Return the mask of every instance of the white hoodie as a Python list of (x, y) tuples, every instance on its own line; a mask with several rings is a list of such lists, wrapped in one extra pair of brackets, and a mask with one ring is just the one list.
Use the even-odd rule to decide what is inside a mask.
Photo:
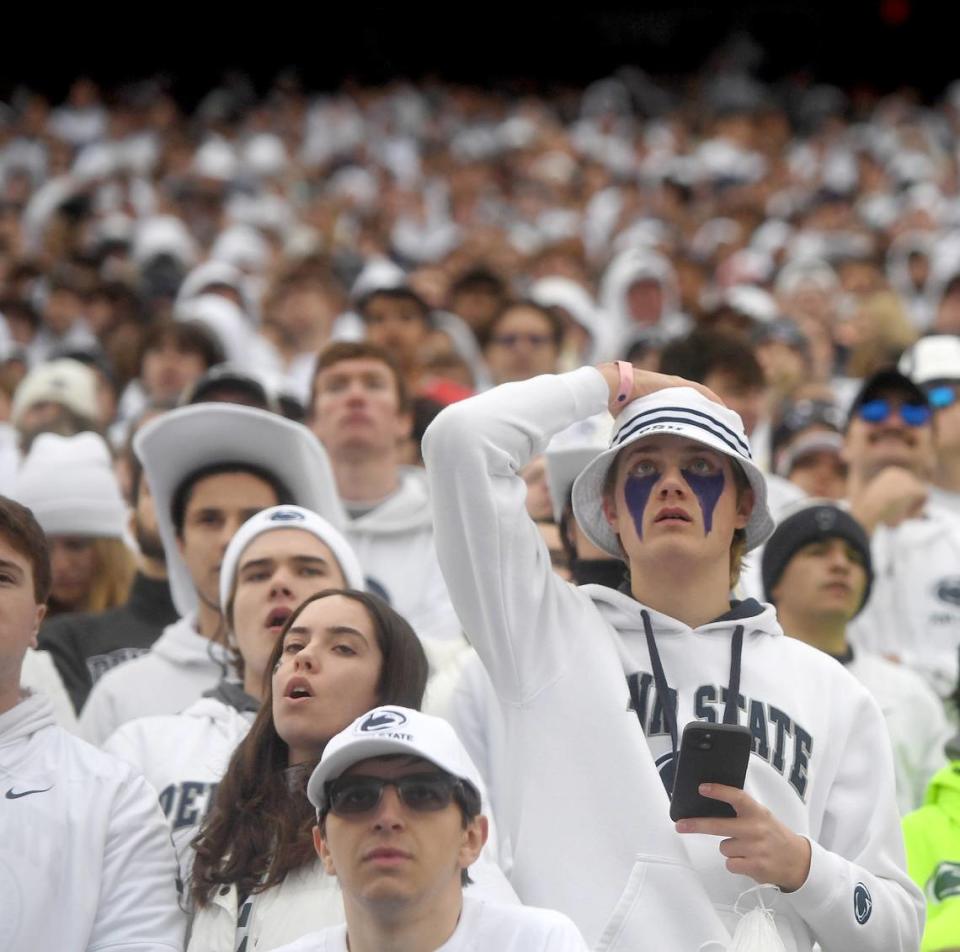
[(461, 638), (461, 629), (449, 598), (434, 546), (430, 502), (425, 475), (420, 468), (400, 467), (400, 487), (396, 492), (369, 512), (350, 521), (344, 531), (367, 575), (384, 588), (393, 608), (404, 616), (421, 638), (456, 639)]
[(110, 949), (144, 952), (179, 952), (182, 948), (186, 918), (177, 906), (176, 867), (167, 829), (152, 788), (127, 765), (56, 727), (50, 701), (38, 695), (30, 695), (0, 717), (0, 781), (5, 793), (0, 851), (0, 947), (7, 952), (91, 952)]
[[(435, 513), (437, 547), (454, 603), (501, 699), (511, 744), (504, 768), (514, 777), (510, 799), (498, 805), (513, 852), (513, 882), (523, 902), (559, 909), (572, 917), (590, 944), (600, 950), (666, 949), (695, 950), (708, 941), (728, 941), (737, 897), (755, 883), (727, 872), (715, 837), (678, 835), (668, 816), (668, 798), (653, 761), (671, 759), (669, 735), (657, 719), (639, 602), (599, 585), (575, 589), (554, 575), (545, 543), (524, 511), (525, 487), (517, 472), (558, 430), (604, 409), (608, 385), (593, 367), (582, 370), (510, 384), (446, 408), (428, 429), (423, 444)], [(823, 952), (911, 952), (919, 946), (923, 901), (906, 874), (889, 747), (881, 714), (867, 692), (836, 662), (804, 644), (784, 639), (771, 607), (748, 618), (717, 621), (695, 631), (669, 617), (649, 612), (669, 684), (678, 694), (678, 724), (722, 717), (721, 692), (729, 677), (732, 629), (744, 624), (741, 720), (757, 732), (745, 788), (788, 826), (811, 840), (811, 869), (804, 885), (775, 904), (776, 924), (788, 952), (809, 952), (818, 941)], [(633, 674), (646, 694), (644, 729), (631, 706), (626, 676)]]
[(869, 600), (864, 608), (848, 627), (849, 640), (857, 647), (882, 655), (892, 655), (924, 677), (940, 697), (946, 697), (957, 685), (960, 641), (960, 518), (949, 510), (929, 502), (920, 517), (906, 519), (897, 526), (878, 525), (871, 538), (871, 552), (875, 577)]
[(214, 688), (228, 669), (228, 655), (224, 647), (197, 633), (195, 616), (189, 615), (166, 627), (149, 651), (108, 671), (95, 684), (80, 717), (81, 736), (100, 746), (122, 723), (149, 715), (178, 713), (194, 702), (206, 691)]

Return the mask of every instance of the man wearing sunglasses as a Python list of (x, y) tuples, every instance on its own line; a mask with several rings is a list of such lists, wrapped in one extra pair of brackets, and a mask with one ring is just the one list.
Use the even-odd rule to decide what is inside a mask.
[(479, 773), (448, 722), (407, 708), (387, 706), (365, 713), (329, 742), (308, 783), (308, 797), (317, 810), (318, 825), (314, 830), (315, 846), (327, 872), (339, 878), (347, 923), (305, 936), (277, 952), (380, 952), (385, 948), (401, 952), (457, 952), (469, 949), (495, 949), (499, 952), (586, 952), (586, 946), (573, 923), (557, 912), (489, 903), (462, 897), (468, 867), (477, 859), (487, 837), (488, 820), (483, 814)]
[(920, 339), (899, 361), (899, 370), (907, 375), (925, 391), (935, 418), (934, 440), (937, 460), (930, 495), (932, 501), (947, 508), (960, 516), (960, 398), (960, 339), (952, 335), (936, 335)]
[(865, 382), (852, 407), (845, 435), (844, 454), (849, 466), (847, 497), (852, 513), (871, 536), (871, 549), (877, 577), (869, 602), (850, 629), (852, 643), (910, 665), (924, 675), (941, 696), (946, 696), (957, 677), (957, 649), (960, 639), (960, 518), (930, 499), (930, 481), (935, 469), (935, 416), (926, 392), (909, 378), (894, 369), (877, 372)]

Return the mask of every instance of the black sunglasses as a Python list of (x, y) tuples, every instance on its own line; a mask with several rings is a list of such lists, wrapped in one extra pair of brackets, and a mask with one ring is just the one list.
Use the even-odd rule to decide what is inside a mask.
[(326, 796), (329, 812), (341, 817), (359, 816), (374, 811), (381, 801), (385, 787), (390, 786), (395, 788), (401, 801), (407, 808), (419, 812), (435, 812), (447, 808), (462, 785), (462, 781), (449, 775), (435, 773), (413, 774), (393, 779), (361, 775), (342, 776), (326, 784)]

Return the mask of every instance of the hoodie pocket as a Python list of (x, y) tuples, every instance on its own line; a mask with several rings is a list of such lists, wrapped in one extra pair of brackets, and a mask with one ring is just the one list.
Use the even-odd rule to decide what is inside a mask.
[(665, 860), (660, 856), (639, 854), (612, 914), (595, 948), (595, 952), (635, 952), (639, 949), (669, 950), (673, 952), (697, 952), (702, 945), (711, 941), (728, 944), (731, 936), (724, 927), (701, 882), (690, 865)]

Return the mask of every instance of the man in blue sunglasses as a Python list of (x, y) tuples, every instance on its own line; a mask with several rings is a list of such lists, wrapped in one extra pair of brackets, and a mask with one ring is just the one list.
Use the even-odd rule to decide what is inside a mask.
[(911, 666), (924, 675), (943, 698), (957, 679), (957, 648), (960, 643), (960, 518), (930, 499), (935, 462), (935, 417), (926, 392), (911, 379), (893, 368), (877, 372), (866, 380), (851, 409), (845, 435), (844, 454), (849, 467), (847, 495), (851, 511), (871, 537), (871, 550), (876, 572), (876, 584), (866, 607), (850, 628), (851, 642)]
[(900, 360), (899, 370), (912, 378), (926, 393), (935, 418), (935, 430), (936, 468), (930, 495), (931, 501), (950, 509), (960, 516), (960, 398), (960, 338), (953, 335), (935, 335), (920, 339)]

